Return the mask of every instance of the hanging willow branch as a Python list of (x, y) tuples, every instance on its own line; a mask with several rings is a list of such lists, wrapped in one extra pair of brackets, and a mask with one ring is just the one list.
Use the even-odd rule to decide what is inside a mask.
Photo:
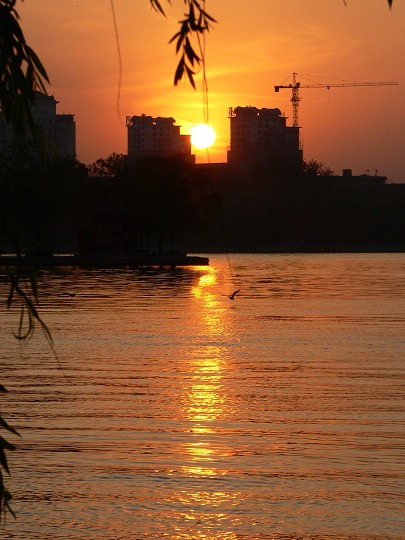
[(37, 55), (27, 43), (19, 23), (19, 16), (15, 8), (16, 0), (0, 0), (0, 106), (6, 120), (11, 124), (18, 134), (23, 132), (27, 123), (32, 133), (35, 141), (38, 137), (38, 127), (35, 123), (32, 114), (32, 108), (36, 88), (46, 94), (45, 84), (49, 82), (48, 75)]
[(7, 301), (7, 308), (10, 309), (17, 299), (20, 309), (20, 316), (18, 328), (14, 335), (19, 341), (27, 342), (33, 335), (38, 323), (51, 348), (53, 348), (53, 338), (47, 326), (39, 314), (35, 304), (38, 302), (38, 292), (36, 276), (32, 269), (30, 272), (30, 293), (23, 288), (18, 274), (9, 274), (10, 283), (11, 283), (9, 294)]
[[(0, 462), (1, 466), (0, 471), (0, 523), (4, 524), (7, 513), (10, 513), (15, 518), (15, 514), (10, 505), (10, 503), (12, 496), (5, 486), (3, 471), (9, 475), (10, 473), (7, 458), (6, 451), (13, 451), (16, 447), (7, 441), (4, 437), (0, 436)], [(18, 435), (18, 432), (12, 427), (0, 416), (0, 427), (12, 434)], [(3, 385), (0, 385), (0, 393), (6, 393), (7, 391)]]
[[(50, 332), (37, 310), (36, 304), (38, 301), (38, 291), (35, 273), (31, 271), (29, 279), (29, 284), (26, 289), (23, 285), (18, 272), (9, 274), (10, 286), (9, 294), (7, 300), (7, 309), (11, 309), (17, 302), (20, 312), (18, 326), (13, 335), (21, 342), (28, 342), (33, 335), (38, 324), (55, 354), (53, 340)], [(12, 495), (6, 487), (4, 479), (4, 473), (10, 475), (6, 452), (13, 451), (16, 447), (0, 434), (0, 524), (4, 526), (7, 513), (15, 517), (15, 514), (11, 506)], [(15, 435), (19, 435), (17, 431), (4, 420), (0, 414), (0, 428)], [(0, 384), (0, 393), (7, 393), (6, 388)]]
[[(198, 47), (199, 52), (198, 55), (192, 41), (195, 36), (197, 39), (208, 32), (216, 20), (205, 11), (204, 4), (196, 0), (183, 0), (187, 6), (187, 10), (185, 14), (185, 18), (179, 22), (180, 28), (178, 32), (170, 39), (169, 43), (175, 43), (176, 53), (180, 55), (180, 59), (177, 66), (174, 77), (174, 84), (177, 85), (184, 78), (188, 79), (194, 89), (195, 85), (194, 77), (205, 60), (201, 47)], [(165, 16), (165, 13), (160, 0), (150, 0), (153, 8)]]
[[(36, 89), (46, 93), (45, 84), (49, 82), (47, 74), (40, 60), (31, 47), (27, 44), (19, 22), (19, 16), (15, 8), (16, 0), (0, 0), (0, 106), (1, 112), (7, 122), (12, 126), (17, 139), (22, 140), (27, 127), (31, 132), (33, 141), (40, 156), (45, 157), (44, 142), (40, 129), (33, 119), (32, 110)], [(27, 339), (31, 337), (36, 323), (41, 325), (48, 340), (51, 339), (49, 331), (42, 321), (31, 299), (21, 286), (15, 275), (11, 280), (10, 292), (7, 303), (9, 308), (14, 296), (19, 297), (21, 303), (20, 321), (16, 336), (20, 339)], [(6, 452), (14, 450), (14, 445), (0, 435), (0, 524), (4, 524), (7, 513), (15, 516), (10, 504), (12, 497), (5, 484), (4, 479), (5, 474), (9, 474)], [(18, 433), (0, 416), (0, 428), (12, 434)], [(31, 281), (34, 298), (36, 295), (36, 285)], [(5, 394), (6, 388), (0, 384), (0, 392)]]

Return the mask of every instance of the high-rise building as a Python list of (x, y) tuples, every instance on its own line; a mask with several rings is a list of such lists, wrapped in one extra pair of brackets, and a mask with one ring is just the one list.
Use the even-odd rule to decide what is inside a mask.
[(154, 118), (143, 114), (139, 116), (127, 116), (126, 120), (128, 147), (128, 159), (133, 162), (145, 157), (153, 156), (166, 157), (178, 156), (190, 162), (194, 162), (195, 158), (191, 153), (191, 139), (190, 135), (184, 135), (180, 134), (180, 126), (175, 125), (175, 121), (173, 117), (166, 118), (160, 117)]
[(76, 157), (76, 134), (74, 116), (73, 114), (57, 114), (56, 110), (56, 106), (59, 102), (55, 100), (53, 96), (48, 96), (39, 92), (35, 92), (35, 103), (32, 112), (34, 118), (42, 128), (45, 138), (48, 152), (65, 157)]
[(253, 165), (270, 163), (275, 160), (286, 160), (299, 162), (302, 158), (302, 152), (300, 148), (298, 127), (287, 127), (286, 122), (286, 117), (282, 115), (280, 109), (258, 108), (250, 106), (246, 107), (229, 108), (230, 128), (230, 148), (228, 152), (228, 163), (234, 165)]
[[(59, 102), (52, 96), (47, 95), (35, 90), (34, 97), (34, 102), (31, 110), (34, 121), (41, 127), (46, 149), (49, 156), (76, 157), (76, 134), (75, 123), (73, 114), (57, 114), (56, 110), (56, 106)], [(11, 144), (13, 144), (13, 126), (6, 123), (4, 117), (0, 117), (0, 149), (4, 149)], [(26, 138), (27, 142), (31, 138), (30, 134), (27, 130)]]

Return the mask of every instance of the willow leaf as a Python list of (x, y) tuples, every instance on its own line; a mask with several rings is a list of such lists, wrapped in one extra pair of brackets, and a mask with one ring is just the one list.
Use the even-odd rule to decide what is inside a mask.
[(0, 418), (0, 426), (2, 427), (8, 431), (16, 435), (19, 435), (17, 431), (11, 426), (1, 417)]

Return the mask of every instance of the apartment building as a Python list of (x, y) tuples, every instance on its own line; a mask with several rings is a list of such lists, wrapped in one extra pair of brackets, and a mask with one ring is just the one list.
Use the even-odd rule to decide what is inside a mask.
[(302, 155), (299, 140), (299, 128), (286, 126), (287, 118), (281, 114), (280, 109), (276, 108), (272, 109), (266, 108), (259, 109), (253, 106), (229, 108), (230, 130), (230, 147), (228, 151), (228, 163), (234, 165), (251, 165), (268, 163), (272, 160), (302, 160)]
[[(76, 157), (76, 128), (73, 114), (57, 114), (56, 107), (59, 102), (53, 96), (49, 96), (38, 91), (34, 92), (34, 102), (32, 108), (32, 115), (37, 124), (41, 127), (45, 143), (45, 146), (49, 156)], [(4, 150), (9, 146), (14, 144), (13, 126), (6, 122), (4, 117), (0, 116), (0, 150)], [(32, 138), (27, 128), (25, 139), (27, 143)]]
[(137, 116), (127, 116), (126, 120), (128, 147), (128, 157), (129, 161), (133, 162), (145, 157), (154, 156), (165, 157), (178, 156), (190, 162), (194, 162), (195, 158), (191, 153), (191, 144), (190, 135), (184, 135), (180, 134), (180, 126), (175, 125), (175, 119), (171, 117), (167, 118), (161, 117), (153, 117), (144, 114)]

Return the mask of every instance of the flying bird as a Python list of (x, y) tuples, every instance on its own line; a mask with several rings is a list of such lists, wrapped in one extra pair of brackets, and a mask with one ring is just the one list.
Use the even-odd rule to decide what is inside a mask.
[(240, 289), (237, 290), (233, 292), (231, 292), (233, 293), (227, 296), (232, 300), (234, 300), (235, 296), (239, 291), (240, 293)]

